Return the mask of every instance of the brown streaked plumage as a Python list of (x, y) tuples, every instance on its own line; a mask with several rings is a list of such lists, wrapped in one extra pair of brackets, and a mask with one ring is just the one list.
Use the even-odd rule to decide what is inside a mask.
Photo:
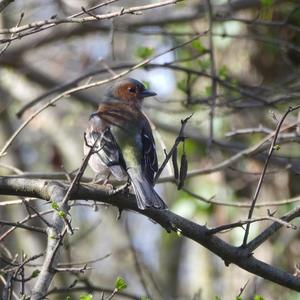
[[(109, 91), (106, 98), (99, 106), (98, 110), (90, 116), (89, 126), (86, 131), (86, 138), (89, 145), (93, 145), (96, 139), (100, 136), (99, 141), (99, 151), (91, 156), (89, 163), (93, 170), (104, 179), (110, 175), (114, 175), (117, 180), (125, 180), (129, 177), (136, 195), (138, 207), (143, 210), (148, 207), (152, 207), (160, 209), (165, 209), (166, 205), (153, 188), (154, 182), (154, 176), (158, 168), (157, 158), (154, 140), (149, 122), (141, 110), (143, 98), (157, 95), (146, 89), (143, 84), (134, 79), (128, 78), (120, 81), (114, 84)], [(90, 149), (85, 146), (85, 154)]]

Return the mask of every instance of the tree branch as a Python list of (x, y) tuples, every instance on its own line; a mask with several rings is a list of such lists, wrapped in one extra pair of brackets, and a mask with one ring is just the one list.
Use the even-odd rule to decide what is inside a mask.
[[(300, 292), (300, 279), (289, 273), (269, 265), (255, 258), (250, 252), (246, 245), (246, 248), (235, 247), (225, 242), (217, 236), (209, 235), (209, 229), (205, 226), (200, 225), (186, 219), (168, 210), (147, 209), (142, 211), (138, 209), (134, 195), (125, 196), (122, 192), (112, 195), (108, 190), (103, 187), (94, 185), (80, 185), (77, 190), (70, 195), (70, 199), (87, 199), (109, 203), (121, 209), (134, 210), (152, 219), (163, 227), (169, 231), (176, 231), (180, 230), (181, 234), (188, 238), (193, 240), (206, 248), (224, 260), (226, 265), (233, 263), (241, 268), (278, 284)], [(53, 198), (53, 193), (61, 191), (63, 186), (65, 191), (68, 186), (61, 182), (49, 181), (34, 179), (28, 179), (4, 177), (0, 177), (0, 194), (42, 198), (46, 200)], [(284, 225), (277, 223), (269, 227), (273, 233)], [(49, 263), (46, 259), (40, 276), (45, 272), (49, 272), (48, 268)], [(294, 211), (293, 217), (299, 216), (300, 208)], [(60, 226), (64, 223), (62, 217), (56, 220), (60, 222)], [(57, 241), (53, 240), (48, 242), (56, 245)], [(56, 247), (52, 247), (53, 252)], [(290, 220), (282, 218), (286, 221)], [(52, 277), (48, 273), (50, 279)]]

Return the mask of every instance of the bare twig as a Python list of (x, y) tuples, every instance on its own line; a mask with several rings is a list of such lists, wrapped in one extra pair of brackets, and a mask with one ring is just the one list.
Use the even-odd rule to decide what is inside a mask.
[[(183, 192), (184, 191), (193, 197), (202, 201), (209, 204), (216, 205), (232, 207), (246, 208), (250, 208), (252, 203), (253, 202), (237, 201), (232, 202), (226, 201), (222, 201), (214, 200), (215, 196), (213, 196), (207, 199), (193, 192), (186, 188), (183, 188)], [(276, 207), (298, 202), (300, 201), (300, 196), (284, 200), (280, 200), (271, 202), (263, 202), (256, 204), (257, 209), (258, 208), (265, 207)]]
[[(29, 215), (22, 220), (16, 223), (16, 225), (10, 228), (0, 236), (0, 242), (4, 242), (2, 241), (13, 232), (16, 228), (21, 227), (20, 225), (21, 225), (30, 220), (34, 218), (42, 215), (51, 213), (53, 211), (51, 210), (46, 210), (48, 211), (40, 212), (39, 215)], [(22, 228), (26, 229), (25, 227)]]
[[(248, 148), (242, 150), (228, 158), (217, 164), (211, 167), (203, 168), (189, 171), (187, 175), (187, 178), (205, 174), (208, 174), (222, 170), (228, 167), (241, 160), (242, 158), (246, 157), (253, 156), (263, 150), (267, 147), (270, 141), (274, 136), (276, 132), (277, 131), (275, 131), (266, 136), (257, 143), (253, 145)], [(164, 182), (173, 181), (173, 177), (171, 176), (166, 176), (162, 178), (160, 178), (160, 182)], [(280, 132), (284, 131), (292, 125), (287, 125), (280, 128)], [(197, 137), (193, 137), (193, 133), (189, 133), (190, 138), (193, 139), (197, 139)], [(162, 127), (162, 125), (159, 126)]]
[(35, 112), (29, 116), (27, 120), (25, 120), (8, 140), (3, 147), (0, 152), (0, 157), (4, 155), (12, 143), (15, 139), (20, 133), (29, 123), (31, 121), (38, 115), (47, 108), (54, 105), (58, 101), (65, 97), (67, 97), (79, 91), (98, 86), (105, 84), (118, 79), (137, 69), (146, 65), (150, 62), (159, 57), (167, 53), (184, 46), (190, 43), (194, 40), (206, 33), (202, 33), (187, 41), (169, 49), (158, 54), (154, 56), (144, 60), (130, 68), (107, 79), (70, 89), (60, 94), (51, 100)]
[(91, 260), (83, 261), (79, 261), (67, 263), (60, 263), (59, 262), (58, 267), (61, 267), (60, 268), (73, 266), (73, 267), (77, 265), (80, 265), (93, 264), (97, 262), (101, 261), (111, 256), (111, 253), (109, 253), (101, 257)]
[(154, 182), (156, 182), (161, 174), (163, 170), (172, 156), (173, 153), (178, 146), (180, 142), (181, 142), (185, 139), (184, 132), (185, 127), (188, 121), (193, 115), (193, 114), (183, 120), (181, 120), (181, 128), (173, 146), (170, 151), (166, 156), (166, 157), (156, 174), (154, 180)]
[[(36, 21), (36, 22), (24, 25), (23, 26), (0, 30), (0, 34), (18, 34), (14, 37), (9, 39), (4, 39), (0, 40), (0, 42), (7, 42), (22, 37), (26, 35), (33, 34), (40, 31), (51, 28), (56, 25), (68, 23), (78, 23), (82, 24), (88, 22), (109, 19), (117, 17), (128, 14), (134, 14), (143, 11), (158, 8), (169, 5), (174, 4), (183, 0), (166, 0), (161, 2), (127, 8), (122, 8), (117, 11), (105, 14), (94, 15), (80, 18), (74, 17), (74, 15), (67, 18), (61, 19), (55, 19), (51, 18), (47, 20)], [(92, 10), (86, 9), (84, 13), (90, 12)]]
[(151, 295), (150, 293), (144, 277), (143, 272), (141, 265), (139, 261), (138, 255), (134, 247), (132, 238), (129, 227), (128, 222), (126, 222), (126, 226), (125, 226), (131, 252), (134, 260), (134, 264), (139, 278), (147, 297), (151, 299)]
[[(103, 293), (107, 293), (111, 294), (115, 291), (114, 290), (106, 288), (102, 286), (95, 285), (89, 282), (84, 286), (80, 285), (82, 286), (66, 287), (58, 288), (56, 287), (50, 290), (49, 291), (46, 296), (54, 294), (68, 294), (71, 292), (78, 292), (93, 291)], [(135, 300), (139, 300), (143, 297), (128, 293), (127, 293), (123, 291), (119, 291), (117, 295), (125, 299)], [(104, 299), (101, 295), (101, 300)]]
[(296, 228), (298, 227), (285, 221), (279, 218), (276, 218), (272, 216), (264, 216), (266, 217), (255, 218), (246, 220), (242, 220), (237, 222), (232, 223), (223, 225), (210, 229), (209, 230), (208, 234), (214, 234), (231, 229), (238, 227), (243, 227), (243, 225), (253, 223), (264, 221), (266, 220), (278, 223), (286, 227), (286, 228), (290, 228), (294, 230), (298, 229)]
[[(290, 274), (257, 259), (250, 253), (251, 247), (235, 247), (227, 243), (215, 235), (207, 235), (209, 229), (177, 215), (168, 210), (149, 209), (140, 212), (140, 213), (152, 219), (168, 230), (176, 230), (180, 229), (181, 234), (193, 240), (202, 245), (223, 259), (226, 264), (233, 263), (250, 272), (281, 285), (295, 290), (300, 292), (300, 278), (297, 278)], [(26, 197), (30, 197), (34, 195), (45, 199), (49, 199), (55, 190), (56, 197), (59, 196), (59, 191), (63, 194), (66, 188), (62, 189), (62, 184), (48, 181), (46, 186), (45, 181), (34, 179), (13, 179), (0, 177), (0, 192), (7, 194), (12, 194)], [(139, 211), (133, 195), (126, 195), (126, 197), (120, 193), (111, 195), (108, 189), (106, 190), (101, 187), (96, 187), (93, 185), (80, 185), (77, 190), (72, 195), (71, 199), (89, 199), (109, 203), (117, 206), (122, 209), (127, 209)], [(254, 243), (257, 245), (267, 238), (284, 225), (277, 223), (273, 223), (263, 235)], [(300, 209), (299, 206), (281, 219), (288, 222), (300, 215)], [(48, 239), (48, 243), (52, 242), (55, 246), (58, 240)], [(48, 287), (53, 275), (48, 274)], [(44, 262), (41, 274), (42, 274), (48, 264)], [(60, 224), (64, 226), (64, 222), (58, 217), (61, 222)], [(54, 260), (52, 267), (56, 264)], [(61, 199), (65, 196), (62, 194)], [(49, 254), (47, 250), (46, 256)], [(41, 297), (45, 295), (44, 292)]]
[[(5, 46), (4, 46), (0, 52), (0, 56), (5, 52), (11, 43), (11, 41), (8, 41)], [(21, 13), (19, 20), (16, 26), (17, 29), (19, 27), (22, 20), (24, 16), (24, 13)], [(15, 37), (14, 36), (13, 32), (11, 35), (11, 38)], [(0, 9), (1, 12), (1, 7)], [(1, 6), (1, 2), (0, 5)]]
[(212, 32), (213, 32), (213, 8), (210, 0), (206, 0), (208, 14), (209, 22), (209, 32), (208, 30), (209, 36), (209, 47), (210, 65), (210, 69), (212, 81), (211, 90), (211, 95), (210, 116), (210, 128), (209, 132), (208, 149), (210, 149), (212, 145), (212, 143), (214, 139), (214, 125), (215, 107), (217, 95), (217, 90), (216, 71), (215, 61), (214, 50), (214, 44)]
[[(252, 218), (253, 213), (259, 193), (263, 182), (268, 165), (274, 150), (275, 150), (275, 146), (277, 139), (279, 133), (282, 125), (288, 114), (300, 108), (300, 105), (293, 107), (289, 107), (278, 123), (275, 131), (273, 140), (270, 146), (267, 158), (264, 165), (262, 172), (257, 185), (255, 193), (253, 197), (252, 204), (249, 210), (248, 216), (248, 220)], [(250, 228), (250, 223), (246, 224), (246, 228), (243, 241), (243, 246), (246, 246)]]
[[(27, 229), (28, 230), (37, 232), (41, 233), (46, 234), (46, 230), (35, 226), (26, 225), (18, 222), (12, 222), (8, 221), (0, 220), (0, 225), (13, 226), (17, 228)], [(2, 237), (1, 238), (2, 240)]]

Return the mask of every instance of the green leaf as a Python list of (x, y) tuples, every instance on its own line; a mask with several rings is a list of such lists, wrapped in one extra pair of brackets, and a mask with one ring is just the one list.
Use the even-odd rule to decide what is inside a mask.
[(198, 60), (199, 65), (203, 71), (207, 70), (211, 65), (211, 63), (210, 59), (201, 59), (203, 60)]
[(84, 294), (80, 295), (80, 298), (78, 299), (83, 300), (93, 300), (93, 295), (89, 294)]
[(51, 207), (56, 210), (60, 209), (59, 208), (59, 206), (57, 202), (53, 201), (51, 203)]
[(58, 210), (58, 214), (61, 218), (65, 218), (66, 217), (66, 213), (64, 211), (60, 210), (59, 212)]
[(236, 300), (243, 300), (242, 297), (238, 296), (237, 295)]
[(36, 278), (39, 274), (40, 272), (41, 271), (37, 269), (33, 271), (31, 275), (32, 278)]
[(280, 145), (276, 144), (277, 145), (274, 145), (273, 149), (276, 151), (280, 150)]
[(221, 300), (221, 298), (217, 296), (215, 296), (213, 300)]
[(117, 277), (117, 278), (115, 282), (115, 288), (119, 291), (120, 291), (127, 288), (127, 284), (125, 280), (121, 277)]
[(273, 5), (273, 0), (260, 0), (262, 6), (265, 7), (269, 7)]
[(71, 298), (72, 297), (68, 296), (64, 299), (67, 300), (71, 300)]
[(192, 47), (198, 51), (199, 51), (200, 54), (202, 54), (206, 52), (206, 49), (201, 42), (200, 39), (196, 39), (198, 40), (194, 40), (191, 44)]
[(212, 86), (209, 86), (205, 87), (205, 95), (208, 97), (212, 95)]
[(221, 67), (218, 72), (219, 73), (219, 77), (223, 80), (226, 80), (228, 77), (228, 69), (226, 65), (225, 65), (221, 66)]
[(187, 87), (187, 83), (185, 79), (182, 80), (178, 82), (177, 83), (177, 88), (183, 92), (186, 93)]
[(264, 298), (260, 295), (255, 295), (253, 299), (254, 300), (264, 300)]
[(135, 54), (138, 58), (145, 59), (146, 59), (153, 55), (155, 50), (153, 48), (145, 47), (138, 47), (135, 52)]

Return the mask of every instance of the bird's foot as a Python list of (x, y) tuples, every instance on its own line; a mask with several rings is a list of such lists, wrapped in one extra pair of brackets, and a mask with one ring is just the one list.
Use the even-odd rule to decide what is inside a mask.
[(127, 193), (127, 190), (130, 184), (130, 182), (126, 182), (126, 183), (113, 190), (108, 193), (111, 195), (115, 195), (119, 193), (124, 192), (126, 191)]
[(98, 176), (96, 175), (92, 182), (94, 184), (98, 184), (102, 185), (109, 190), (113, 190), (114, 189), (113, 185), (109, 182), (110, 175), (108, 176), (107, 176), (104, 180), (102, 176), (102, 178), (98, 178)]
[(104, 181), (102, 184), (106, 187), (104, 188), (107, 188), (109, 190), (114, 190), (114, 186), (110, 183), (109, 182), (109, 175)]
[(93, 184), (101, 184), (106, 180), (102, 180), (104, 179), (102, 178), (97, 175), (96, 175), (91, 182)]

